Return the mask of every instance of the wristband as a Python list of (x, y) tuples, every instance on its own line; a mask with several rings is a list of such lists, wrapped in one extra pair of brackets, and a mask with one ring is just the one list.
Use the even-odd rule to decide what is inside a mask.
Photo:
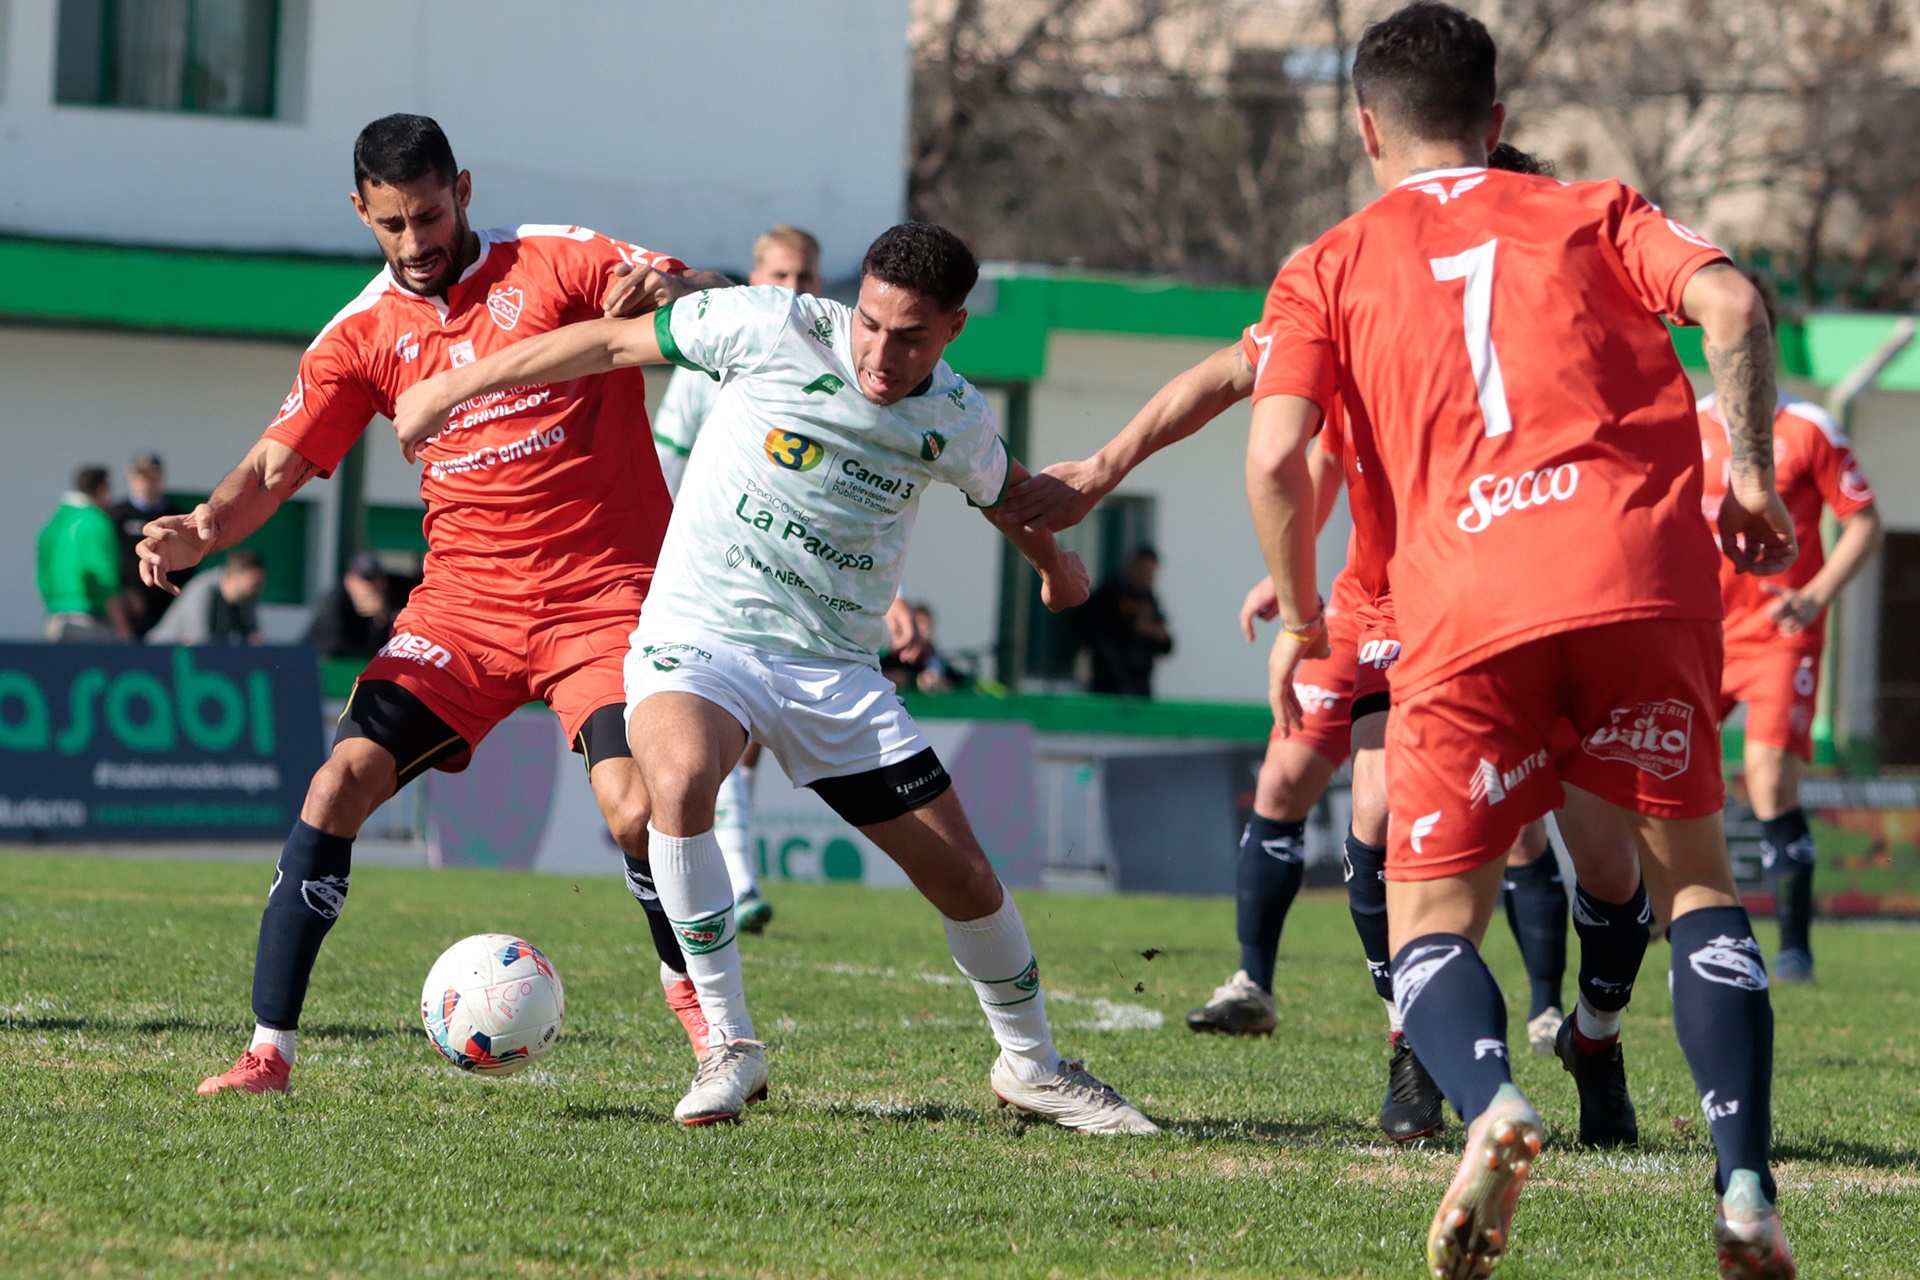
[(1289, 638), (1303, 644), (1312, 642), (1324, 628), (1326, 617), (1324, 598), (1319, 598), (1316, 615), (1296, 628), (1282, 622), (1282, 631)]

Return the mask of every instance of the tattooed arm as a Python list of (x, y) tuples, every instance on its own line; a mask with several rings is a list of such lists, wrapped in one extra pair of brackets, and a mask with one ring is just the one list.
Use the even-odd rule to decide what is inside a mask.
[(168, 573), (197, 565), (206, 555), (239, 544), (260, 527), (284, 501), (320, 472), (318, 467), (286, 444), (263, 438), (252, 447), (245, 459), (224, 478), (208, 500), (186, 515), (161, 517), (147, 524), (137, 548), (142, 582), (179, 594), (179, 588), (167, 580)]
[(1719, 532), (1723, 550), (1739, 571), (1764, 575), (1782, 572), (1798, 555), (1791, 522), (1774, 488), (1773, 423), (1776, 411), (1775, 348), (1765, 305), (1754, 285), (1729, 263), (1717, 262), (1697, 270), (1683, 290), (1682, 303), (1687, 316), (1702, 328), (1705, 354), (1715, 383), (1717, 404), (1727, 426), (1730, 446), (1729, 492), (1719, 514)]

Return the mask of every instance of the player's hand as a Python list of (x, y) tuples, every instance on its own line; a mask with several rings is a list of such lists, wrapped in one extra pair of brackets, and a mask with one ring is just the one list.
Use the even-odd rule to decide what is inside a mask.
[(395, 403), (393, 419), (401, 451), (409, 463), (416, 463), (418, 450), (446, 429), (450, 408), (441, 389), (446, 374), (437, 374), (418, 383), (404, 391)]
[(603, 316), (612, 319), (630, 318), (650, 313), (702, 287), (688, 280), (686, 273), (666, 273), (649, 266), (622, 263), (615, 266), (614, 273), (603, 298)]
[(159, 588), (177, 596), (181, 589), (169, 580), (168, 574), (198, 565), (212, 546), (218, 531), (214, 514), (209, 504), (201, 503), (190, 514), (163, 516), (147, 523), (142, 530), (143, 538), (136, 546), (141, 581), (148, 586)]
[(1283, 629), (1276, 637), (1269, 658), (1269, 700), (1275, 724), (1282, 727), (1282, 737), (1304, 728), (1304, 712), (1294, 686), (1294, 674), (1300, 663), (1310, 657), (1325, 657), (1331, 650), (1323, 622), (1310, 641), (1303, 641)]
[(1776, 598), (1777, 602), (1769, 612), (1769, 617), (1784, 635), (1798, 635), (1808, 630), (1828, 604), (1806, 589), (1797, 589), (1771, 584), (1761, 584), (1761, 589)]
[(1007, 520), (1032, 530), (1062, 530), (1079, 524), (1112, 487), (1101, 468), (1089, 460), (1055, 463), (1010, 488), (997, 512)]
[(1070, 550), (1062, 550), (1058, 566), (1052, 572), (1042, 575), (1042, 598), (1049, 610), (1056, 613), (1085, 603), (1091, 596), (1090, 576), (1078, 554)]
[(1791, 519), (1775, 489), (1770, 486), (1735, 486), (1721, 503), (1717, 521), (1721, 546), (1738, 571), (1763, 576), (1776, 574), (1788, 568), (1797, 558), (1798, 546)]
[(1251, 588), (1242, 604), (1239, 615), (1240, 626), (1246, 640), (1251, 644), (1256, 638), (1254, 620), (1271, 621), (1278, 616), (1279, 606), (1277, 593), (1270, 575)]

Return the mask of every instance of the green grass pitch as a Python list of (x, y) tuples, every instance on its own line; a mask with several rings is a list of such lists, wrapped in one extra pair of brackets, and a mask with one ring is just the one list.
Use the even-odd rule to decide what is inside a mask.
[[(742, 1125), (683, 1132), (669, 1114), (692, 1072), (685, 1042), (661, 1001), (643, 921), (617, 880), (362, 869), (316, 971), (291, 1097), (195, 1096), (195, 1082), (228, 1064), (244, 1042), (254, 933), (271, 870), (262, 865), (0, 855), (0, 1274), (207, 1276), (1106, 1276), (1419, 1277), (1424, 1227), (1459, 1155), (1460, 1126), (1423, 1149), (1395, 1150), (1372, 1127), (1385, 1077), (1383, 1026), (1339, 894), (1303, 895), (1281, 945), (1281, 1032), (1266, 1042), (1192, 1037), (1180, 1018), (1237, 964), (1228, 901), (1021, 894), (1063, 1049), (1086, 1059), (1168, 1129), (1158, 1140), (1094, 1139), (1011, 1118), (985, 1086), (993, 1049), (970, 991), (956, 981), (933, 910), (908, 893), (776, 885), (777, 921), (745, 945), (749, 991), (773, 1063), (772, 1098)], [(1822, 984), (1777, 991), (1776, 1155), (1787, 1223), (1806, 1277), (1920, 1276), (1920, 930), (1826, 925), (1816, 934)], [(1573, 1146), (1574, 1089), (1555, 1061), (1518, 1053), (1516, 1069), (1550, 1127), (1502, 1277), (1710, 1277), (1711, 1145), (1671, 1032), (1665, 945), (1655, 945), (1626, 1029), (1644, 1145), (1631, 1155), (1586, 1154)], [(504, 1081), (462, 1077), (433, 1053), (416, 1017), (419, 986), (437, 952), (463, 934), (520, 931), (555, 958), (570, 997), (564, 1036), (537, 1068)], [(1512, 942), (1498, 921), (1487, 951), (1510, 996), (1525, 994)]]

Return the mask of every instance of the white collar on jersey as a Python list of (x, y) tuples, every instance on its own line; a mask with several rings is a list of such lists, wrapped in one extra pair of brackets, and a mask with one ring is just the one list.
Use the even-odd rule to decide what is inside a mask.
[(1423, 170), (1409, 175), (1396, 184), (1396, 189), (1413, 184), (1489, 172), (1488, 167), (1484, 165), (1435, 170)]

